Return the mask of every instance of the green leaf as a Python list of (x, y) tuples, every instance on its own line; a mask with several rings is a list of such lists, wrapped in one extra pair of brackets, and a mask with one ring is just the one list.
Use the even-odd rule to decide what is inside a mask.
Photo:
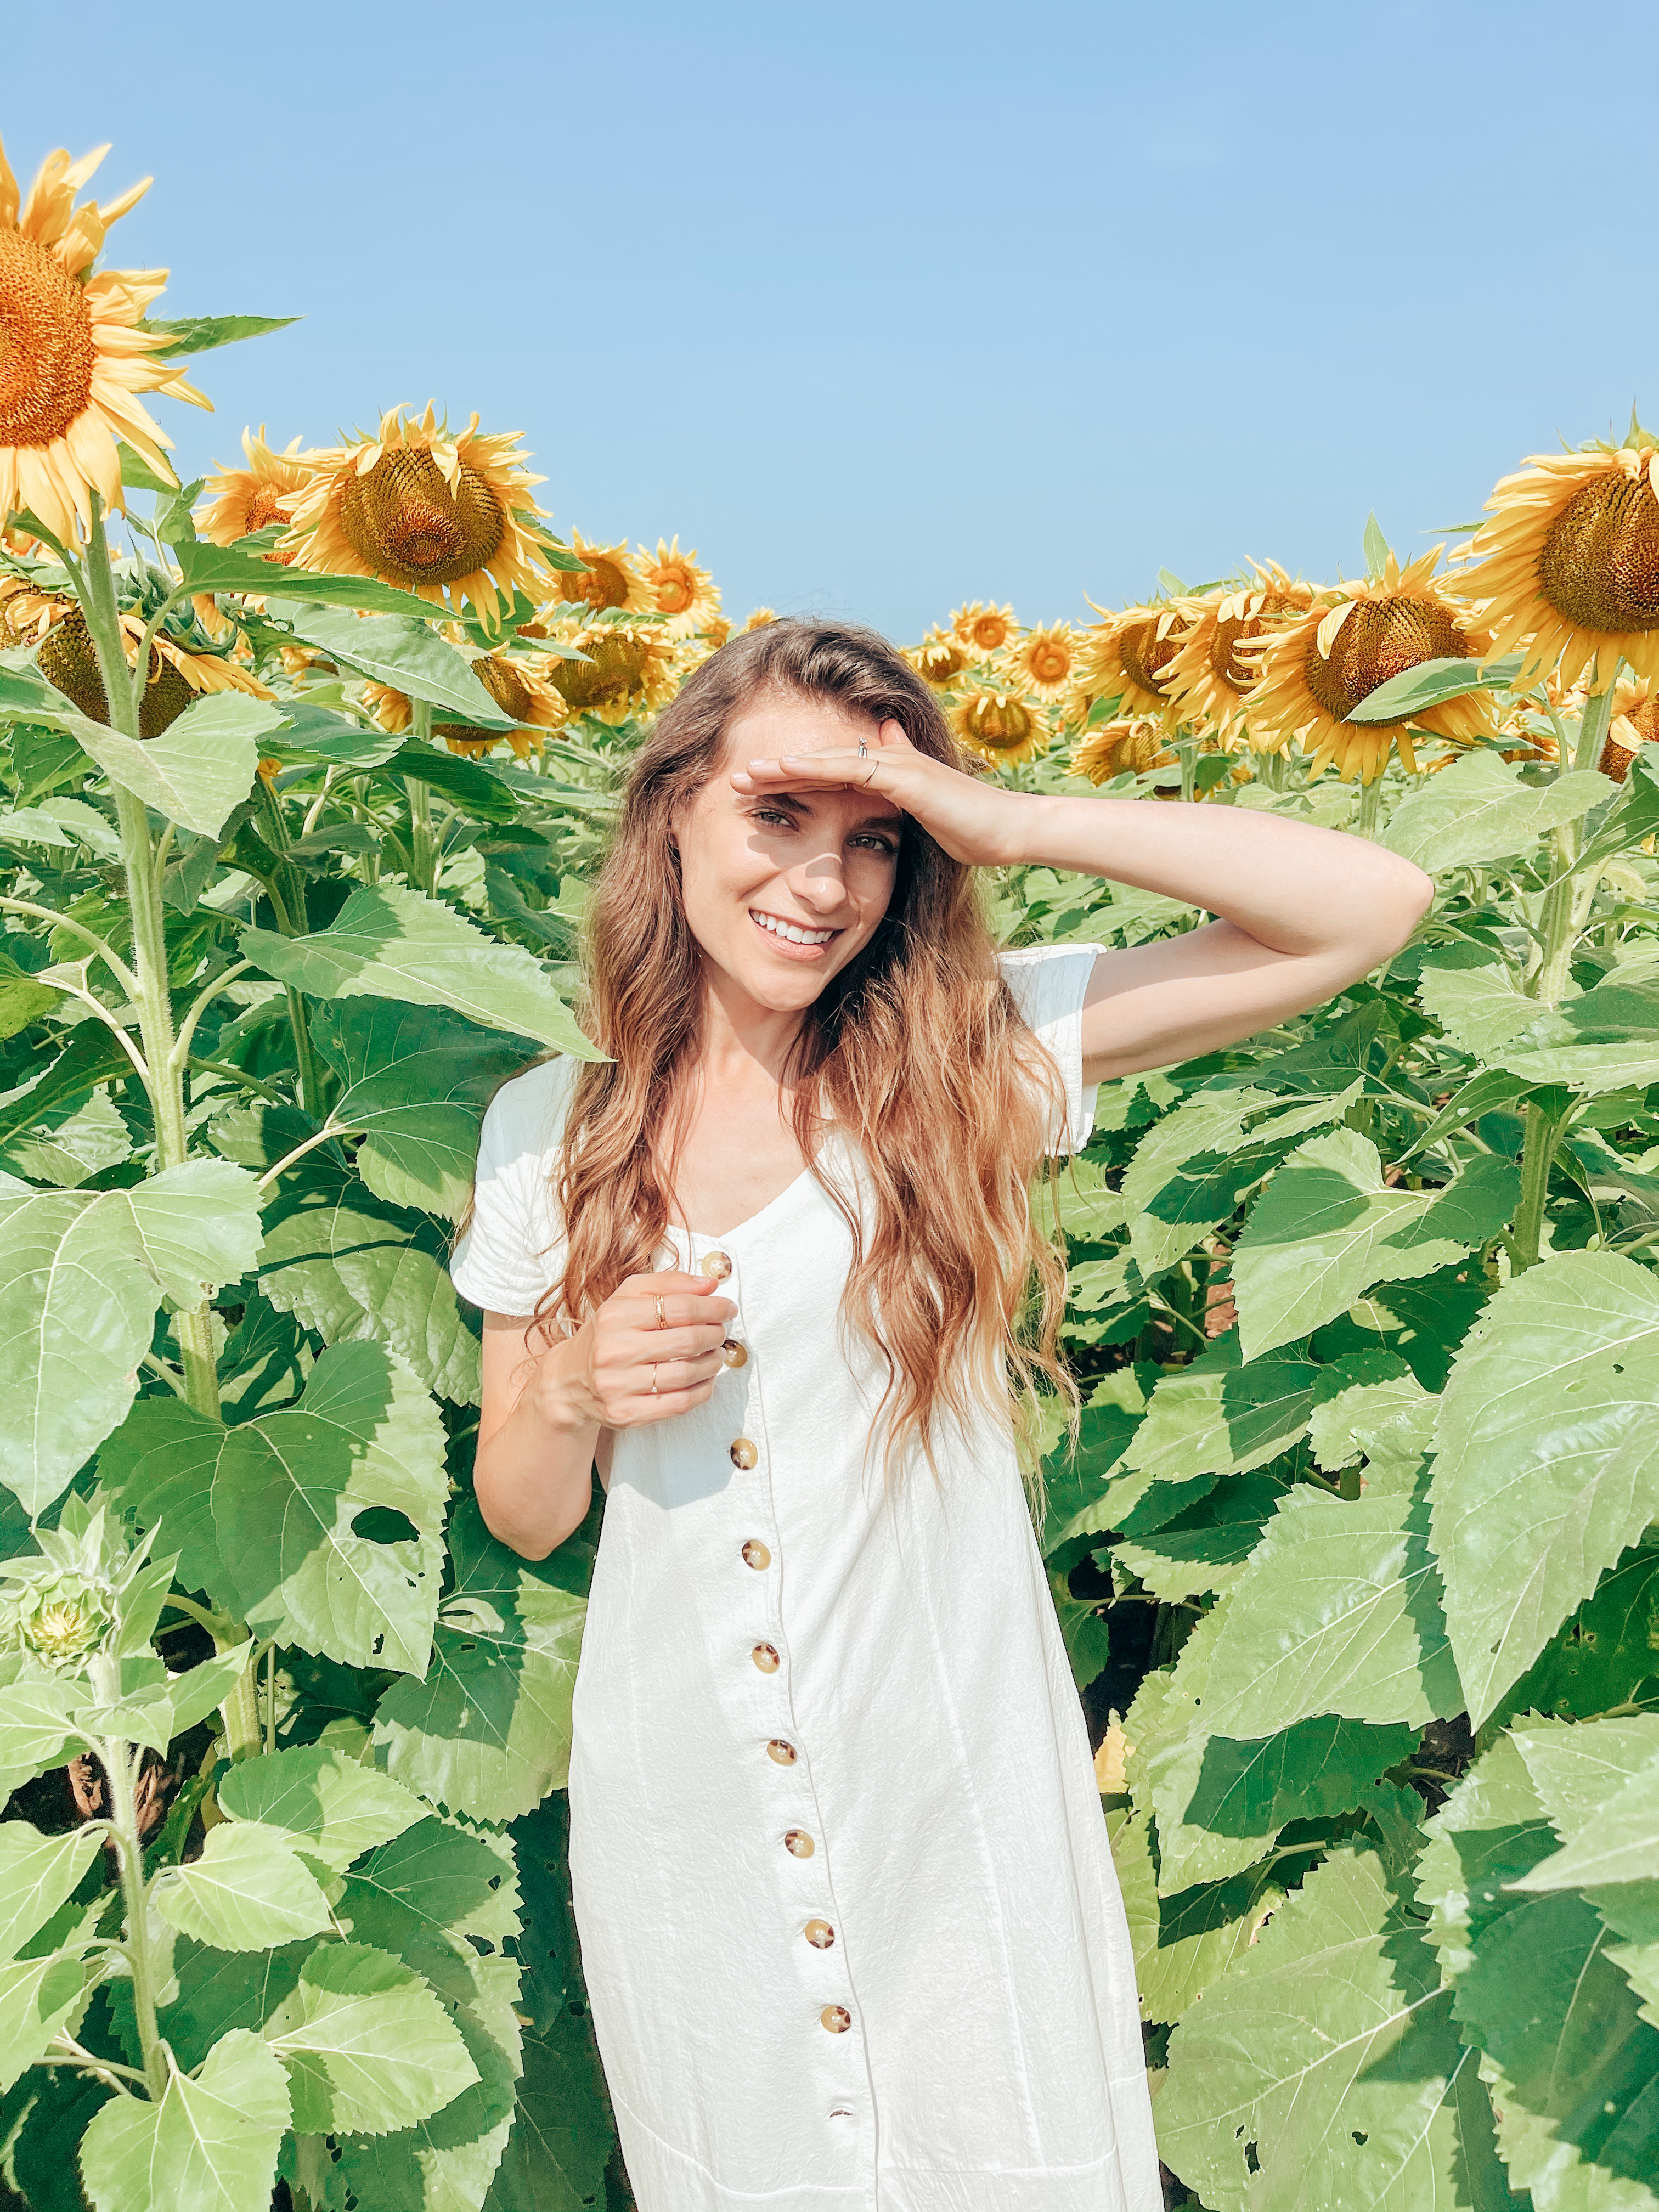
[(1522, 655), (1511, 655), (1482, 664), (1469, 657), (1444, 657), (1420, 662), (1380, 684), (1345, 718), (1350, 722), (1362, 725), (1398, 721), (1426, 712), (1433, 707), (1476, 690), (1503, 688), (1511, 682), (1522, 665)]
[(0, 1674), (0, 1791), (8, 1796), (16, 1786), (61, 1762), (64, 1753), (80, 1744), (71, 1717), (70, 1697), (67, 1686), (53, 1678), (19, 1671), (27, 1663), (20, 1654), (0, 1658), (0, 1667), (17, 1678), (8, 1680)]
[(1230, 1217), (1247, 1192), (1300, 1136), (1340, 1117), (1363, 1087), (1357, 1082), (1310, 1103), (1299, 1103), (1250, 1087), (1198, 1092), (1154, 1125), (1141, 1139), (1122, 1179), (1121, 1200), (1130, 1216), (1130, 1246), (1143, 1277), (1150, 1279), (1200, 1245), (1211, 1230)]
[(1636, 1701), (1659, 1705), (1659, 1528), (1652, 1528), (1600, 1579), (1592, 1595), (1579, 1607), (1530, 1669), (1508, 1692), (1497, 1710), (1498, 1718), (1530, 1712), (1589, 1718)]
[(78, 1954), (59, 1950), (25, 1960), (0, 1964), (0, 2092), (9, 2090), (24, 2071), (45, 2055), (56, 2035), (81, 2002), (87, 1972)]
[(1144, 1415), (1146, 1395), (1158, 1370), (1148, 1362), (1140, 1367), (1121, 1369), (1099, 1379), (1081, 1413), (1076, 1451), (1058, 1440), (1044, 1463), (1047, 1510), (1042, 1535), (1045, 1553), (1052, 1553), (1079, 1534), (1101, 1532), (1111, 1526), (1110, 1515), (1116, 1492), (1109, 1481)]
[(1456, 1047), (1476, 1058), (1488, 1058), (1539, 1018), (1540, 1002), (1521, 990), (1507, 963), (1492, 954), (1488, 947), (1465, 944), (1433, 949), (1425, 958), (1418, 1000)]
[(284, 1834), (256, 1824), (225, 1820), (208, 1830), (199, 1857), (158, 1875), (151, 1893), (155, 1907), (170, 1924), (201, 1942), (231, 1952), (258, 1951), (332, 1928), (333, 1918), (327, 1899)]
[[(439, 1534), (447, 1487), (442, 1429), (435, 1408), (406, 1366), (376, 1343), (332, 1346), (318, 1359), (299, 1404), (223, 1432), (212, 1491), (214, 1520), (225, 1565), (241, 1593), (241, 1614), (253, 1632), (350, 1665), (375, 1665), (420, 1673), (427, 1667), (442, 1553)], [(381, 1540), (355, 1525), (378, 1507), (407, 1523), (410, 1534)]]
[(240, 939), (242, 955), (281, 982), (323, 999), (379, 998), (451, 1009), (486, 1028), (526, 1036), (585, 1060), (599, 1058), (532, 954), (495, 941), (441, 903), (405, 889), (379, 885), (355, 890), (328, 929), (292, 940), (260, 930), (246, 930)]
[(279, 759), (320, 761), (353, 769), (372, 768), (392, 757), (404, 744), (402, 734), (387, 732), (376, 725), (360, 723), (307, 701), (283, 700), (284, 720), (265, 741), (265, 751)]
[(1315, 1715), (1336, 1714), (1375, 1724), (1403, 1723), (1413, 1728), (1459, 1712), (1463, 1702), (1441, 1610), (1438, 1571), (1429, 1548), (1427, 1500), (1404, 1487), (1344, 1501), (1304, 1486), (1287, 1493), (1233, 1590), (1213, 1648), (1204, 1713), (1212, 1733), (1238, 1738), (1263, 1737)]
[(205, 540), (189, 541), (174, 548), (185, 588), (193, 594), (222, 592), (264, 597), (267, 613), (276, 621), (295, 625), (295, 634), (316, 643), (299, 624), (309, 623), (319, 608), (356, 609), (416, 623), (446, 620), (446, 609), (371, 577), (332, 576), (287, 566), (271, 558), (269, 540), (256, 537), (224, 548)]
[(1516, 1730), (1516, 1740), (1564, 1847), (1516, 1882), (1520, 1890), (1547, 1891), (1644, 1882), (1659, 1879), (1659, 1714), (1590, 1723), (1565, 1732)]
[(1373, 1853), (1346, 1848), (1333, 1854), (1276, 1912), (1257, 1942), (1175, 2030), (1158, 2109), (1159, 2148), (1165, 2162), (1219, 2212), (1280, 2212), (1319, 2204), (1517, 2212), (1492, 2151), (1492, 2118), (1473, 2055), (1461, 2047), (1431, 1958)]
[(125, 489), (143, 490), (161, 495), (176, 491), (179, 488), (177, 483), (156, 472), (137, 451), (122, 441), (118, 447), (121, 483)]
[(144, 1265), (166, 1293), (181, 1306), (193, 1307), (228, 1283), (236, 1282), (255, 1263), (260, 1246), (259, 1193), (253, 1176), (225, 1160), (198, 1158), (169, 1169), (125, 1191), (108, 1195), (130, 1211)]
[[(1532, 787), (1522, 781), (1519, 765), (1505, 763), (1490, 749), (1470, 750), (1402, 800), (1389, 823), (1383, 842), (1390, 849), (1434, 874), (1460, 866), (1483, 865), (1530, 850), (1547, 832), (1583, 817), (1593, 806), (1613, 795), (1613, 786), (1596, 771), (1569, 769), (1551, 783)], [(1382, 696), (1380, 690), (1364, 703), (1370, 708)]]
[(90, 1097), (101, 1083), (131, 1072), (132, 1062), (106, 1026), (94, 1019), (83, 1024), (73, 1031), (66, 1047), (37, 1079), (0, 1098), (0, 1142), (52, 1118), (66, 1118), (67, 1111)]
[(457, 1218), (470, 1199), (482, 1115), (490, 1095), (532, 1057), (526, 1048), (440, 1006), (414, 1007), (397, 1001), (356, 998), (323, 1008), (312, 1024), (312, 1042), (341, 1080), (342, 1091), (331, 1109), (331, 1123), (362, 1137), (356, 1161), (358, 1172), (376, 1194), (395, 1205), (415, 1206)]
[[(1374, 511), (1368, 515), (1363, 539), (1368, 575), (1379, 578), (1385, 570), (1391, 550)], [(1405, 672), (1409, 675), (1420, 675), (1420, 667)]]
[(1651, 988), (1606, 983), (1540, 1012), (1529, 1026), (1496, 1054), (1508, 1070), (1532, 1085), (1561, 1084), (1593, 1096), (1632, 1087), (1644, 1087), (1659, 1079), (1659, 993)]
[(480, 2078), (478, 2070), (441, 2003), (422, 1978), (385, 1953), (356, 1944), (320, 1945), (306, 1960), (297, 1984), (270, 2017), (266, 2038), (287, 2068), (293, 2096), (293, 2124), (299, 2134), (383, 2134), (424, 2120)]
[(1385, 1187), (1377, 1148), (1358, 1133), (1344, 1127), (1310, 1139), (1286, 1159), (1252, 1210), (1233, 1255), (1232, 1278), (1243, 1341), (1252, 1358), (1311, 1332), (1345, 1311), (1373, 1284), (1429, 1274), (1493, 1237), (1512, 1212), (1519, 1194), (1519, 1168), (1488, 1153), (1471, 1161), (1455, 1182), (1440, 1190), (1412, 1191)]
[(1238, 1961), (1285, 1893), (1282, 1884), (1263, 1869), (1253, 1869), (1225, 1881), (1200, 1885), (1160, 1901), (1155, 1881), (1151, 1820), (1136, 1809), (1113, 1828), (1112, 1850), (1134, 1952), (1141, 2015), (1148, 2022), (1174, 2022)]
[[(1278, 1456), (1304, 1432), (1312, 1405), (1316, 1369), (1306, 1359), (1283, 1353), (1240, 1364), (1238, 1338), (1230, 1334), (1187, 1366), (1162, 1378), (1151, 1397), (1147, 1412), (1125, 1455), (1126, 1466), (1166, 1485), (1183, 1485), (1199, 1478), (1248, 1472)], [(1191, 1501), (1179, 1500), (1170, 1507), (1171, 1514)]]
[(1411, 1483), (1418, 1463), (1429, 1447), (1437, 1401), (1422, 1387), (1406, 1360), (1395, 1352), (1382, 1350), (1354, 1353), (1330, 1364), (1321, 1374), (1318, 1401), (1310, 1423), (1310, 1438), (1318, 1465), (1330, 1474), (1356, 1464), (1363, 1457), (1388, 1468), (1392, 1479)]
[(352, 1176), (318, 1170), (272, 1212), (262, 1257), (261, 1287), (272, 1306), (291, 1312), (330, 1345), (373, 1337), (388, 1345), (432, 1390), (457, 1403), (477, 1405), (481, 1388), (479, 1341), (468, 1327), (447, 1272), (447, 1241), (435, 1223), (424, 1216), (380, 1204)]
[(1437, 1423), (1432, 1540), (1445, 1577), (1447, 1622), (1474, 1722), (1482, 1721), (1604, 1571), (1659, 1514), (1659, 1445), (1651, 1415), (1659, 1391), (1659, 1282), (1633, 1261), (1606, 1253), (1568, 1253), (1512, 1280), (1498, 1292), (1455, 1360)]
[[(462, 655), (435, 635), (428, 624), (446, 618), (446, 610), (436, 605), (415, 619), (403, 614), (359, 616), (296, 604), (286, 597), (267, 599), (267, 614), (290, 626), (295, 637), (325, 652), (331, 659), (413, 698), (428, 701), (455, 717), (486, 730), (506, 731), (518, 726), (483, 685)], [(319, 582), (337, 583), (304, 572), (303, 588), (310, 595)], [(288, 594), (302, 582), (299, 574), (289, 568), (284, 580)], [(338, 604), (361, 606), (370, 603), (360, 595)], [(370, 580), (353, 580), (362, 589)]]
[(220, 2038), (235, 2028), (259, 2031), (276, 2008), (296, 1986), (305, 1961), (319, 1947), (316, 1940), (302, 1940), (267, 1952), (232, 1954), (160, 1927), (157, 1934), (172, 1937), (170, 1969), (158, 1993), (158, 2022), (180, 2066), (187, 2070), (200, 2062)]
[(254, 2034), (237, 2030), (216, 2044), (193, 2079), (173, 2071), (159, 2103), (116, 2096), (94, 2114), (82, 2143), (81, 2172), (95, 2212), (268, 2212), (280, 2141), (289, 2121), (289, 2100), (281, 2066)]
[(1608, 1954), (1607, 1929), (1593, 1907), (1576, 1893), (1528, 1893), (1516, 1885), (1554, 1849), (1555, 1838), (1515, 1739), (1503, 1735), (1468, 1774), (1434, 1820), (1419, 1870), (1419, 1897), (1431, 1912), (1428, 1929), (1454, 1990), (1454, 2011), (1467, 2036), (1480, 2045), (1498, 2119), (1498, 2142), (1513, 2185), (1564, 2212), (1626, 2212), (1652, 2203), (1651, 2178), (1659, 2169), (1659, 2031), (1641, 2018), (1638, 1997)]
[(72, 1829), (60, 1835), (44, 1836), (26, 1820), (0, 1822), (0, 1959), (9, 1960), (46, 1923), (74, 1891), (100, 1850), (99, 1832), (86, 1828)]
[(185, 829), (215, 838), (252, 787), (259, 753), (257, 739), (282, 719), (279, 706), (234, 691), (201, 696), (169, 727), (150, 740), (135, 739), (69, 709), (66, 703), (33, 710), (33, 716), (73, 736), (102, 770), (150, 807)]
[(1123, 1539), (1111, 1548), (1111, 1560), (1122, 1563), (1161, 1603), (1174, 1604), (1200, 1592), (1228, 1590), (1235, 1584), (1287, 1486), (1287, 1477), (1265, 1471), (1228, 1477), (1202, 1499), (1146, 1536)]
[(315, 1743), (234, 1765), (220, 1783), (217, 1795), (221, 1809), (236, 1821), (254, 1821), (284, 1832), (303, 1848), (307, 1855), (340, 1872), (365, 1851), (387, 1843), (425, 1815), (421, 1802), (391, 1778), (350, 1758), (336, 1746)]
[(142, 319), (139, 326), (149, 334), (165, 333), (167, 343), (155, 349), (153, 358), (166, 359), (196, 354), (291, 325), (301, 318), (272, 318), (252, 315), (158, 319)]
[(477, 1957), (466, 1937), (474, 1936), (496, 1943), (519, 1933), (512, 1848), (498, 1837), (480, 1835), (429, 1814), (368, 1856), (348, 1876), (337, 1907), (342, 1927), (353, 1939), (391, 1954), (422, 1973), (443, 1997), (463, 2003), (471, 1999)]
[(231, 1694), (246, 1670), (253, 1652), (252, 1638), (218, 1654), (183, 1674), (169, 1678), (168, 1692), (173, 1735), (181, 1735), (222, 1705)]
[(143, 1533), (165, 1522), (167, 1539), (178, 1553), (179, 1579), (185, 1588), (205, 1590), (214, 1604), (234, 1613), (240, 1601), (237, 1588), (222, 1560), (212, 1516), (211, 1486), (227, 1431), (175, 1395), (140, 1399), (99, 1454), (100, 1486), (117, 1510), (131, 1516)]
[(464, 812), (481, 820), (498, 823), (513, 822), (520, 810), (509, 787), (483, 762), (456, 756), (432, 743), (409, 740), (383, 767), (386, 776), (409, 777), (434, 786)]
[(390, 1772), (423, 1796), (473, 1817), (498, 1820), (524, 1813), (565, 1782), (570, 1736), (570, 1704), (586, 1609), (582, 1595), (589, 1556), (574, 1541), (542, 1563), (523, 1560), (489, 1536), (470, 1497), (458, 1506), (449, 1534), (453, 1581), (441, 1614), (424, 1680), (395, 1682), (379, 1702), (375, 1730), (376, 1752)]

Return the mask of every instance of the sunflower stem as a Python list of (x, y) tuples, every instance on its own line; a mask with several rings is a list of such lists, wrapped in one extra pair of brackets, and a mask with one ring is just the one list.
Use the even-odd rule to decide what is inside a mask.
[[(183, 1072), (173, 1060), (175, 1036), (169, 985), (164, 914), (146, 807), (137, 797), (112, 777), (133, 939), (136, 994), (160, 1164), (163, 1170), (182, 1165), (188, 1155)], [(111, 728), (138, 742), (138, 696), (131, 686), (100, 500), (94, 492), (87, 555), (76, 583), (82, 611), (98, 656)], [(206, 1304), (173, 1316), (190, 1399), (196, 1409), (216, 1419), (219, 1401), (210, 1310)]]
[(1611, 719), (1614, 685), (1620, 664), (1616, 657), (1605, 688), (1589, 695), (1582, 714), (1573, 764), (1577, 769), (1596, 769)]
[[(108, 1778), (110, 1790), (110, 1827), (115, 1841), (126, 1926), (124, 1948), (130, 1972), (134, 2017), (138, 2036), (145, 2081), (152, 2098), (160, 2099), (167, 2081), (167, 2052), (159, 2031), (155, 1999), (156, 1978), (150, 1948), (148, 1900), (136, 1796), (137, 1753), (133, 1746), (117, 1740), (100, 1740), (95, 1747)], [(96, 1686), (112, 1704), (119, 1695), (116, 1663), (101, 1655), (97, 1663), (100, 1673), (116, 1679)]]
[[(267, 847), (276, 855), (279, 864), (275, 879), (266, 885), (280, 934), (291, 937), (305, 934), (307, 920), (304, 880), (289, 857), (292, 842), (278, 797), (270, 782), (263, 775), (255, 780), (256, 805), (260, 830)], [(285, 996), (295, 1055), (296, 1085), (301, 1109), (314, 1117), (322, 1114), (321, 1091), (302, 994), (289, 987)]]
[[(437, 882), (437, 849), (431, 826), (428, 786), (421, 779), (404, 779), (410, 811), (410, 880), (429, 896), (435, 896)], [(431, 743), (432, 708), (428, 701), (411, 700), (411, 741), (421, 745)]]
[(1357, 833), (1374, 842), (1380, 826), (1382, 781), (1380, 774), (1376, 777), (1361, 784), (1356, 826)]

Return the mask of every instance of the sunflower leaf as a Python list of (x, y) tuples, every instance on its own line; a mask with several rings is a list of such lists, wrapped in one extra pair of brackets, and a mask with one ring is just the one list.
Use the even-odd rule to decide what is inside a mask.
[(422, 624), (447, 619), (446, 608), (371, 577), (327, 575), (288, 566), (272, 558), (270, 539), (258, 536), (225, 548), (204, 539), (189, 542), (173, 548), (181, 572), (181, 588), (191, 593), (224, 592), (262, 597), (272, 618), (286, 623), (308, 619), (319, 608), (356, 609), (377, 615), (415, 619)]
[(163, 2205), (171, 2212), (263, 2212), (270, 2202), (279, 2146), (290, 2116), (289, 2095), (281, 2064), (266, 2045), (249, 2030), (236, 2029), (213, 2046), (194, 2078), (173, 2070), (158, 2102), (118, 2095), (96, 2112), (82, 2142), (81, 2170), (94, 2212), (145, 2212)]
[[(1534, 787), (1522, 781), (1520, 764), (1506, 763), (1489, 749), (1471, 750), (1402, 800), (1389, 823), (1383, 842), (1394, 851), (1433, 873), (1460, 866), (1484, 865), (1532, 848), (1544, 835), (1583, 816), (1614, 793), (1614, 787), (1596, 771), (1569, 769), (1551, 783)], [(1373, 693), (1364, 705), (1371, 708), (1393, 683)], [(1374, 714), (1372, 720), (1393, 720), (1392, 713)]]
[[(266, 614), (289, 625), (295, 635), (373, 680), (430, 703), (481, 729), (505, 732), (520, 726), (503, 712), (459, 653), (432, 633), (429, 623), (447, 618), (442, 605), (434, 605), (422, 617), (411, 619), (401, 614), (371, 614), (366, 618), (343, 610), (365, 604), (361, 595), (349, 600), (333, 588), (345, 580), (288, 569), (282, 598), (267, 598)], [(331, 588), (315, 593), (316, 605), (296, 605), (295, 595), (303, 590), (309, 596), (318, 582)], [(373, 580), (351, 580), (365, 588)], [(390, 592), (391, 586), (377, 586), (380, 593)]]
[(305, 1960), (298, 1982), (265, 2023), (264, 2036), (287, 2067), (294, 2098), (294, 2128), (301, 2134), (383, 2134), (427, 2118), (479, 2078), (477, 2069), (437, 1996), (422, 1977), (383, 1951), (355, 1943), (321, 1945)]
[(149, 335), (163, 335), (167, 342), (155, 349), (153, 358), (176, 358), (204, 351), (291, 325), (303, 318), (272, 318), (253, 315), (240, 315), (161, 319), (142, 319), (137, 326)]
[(1470, 658), (1449, 657), (1423, 661), (1379, 684), (1345, 718), (1350, 724), (1393, 723), (1480, 689), (1504, 689), (1519, 672), (1522, 656), (1516, 654), (1482, 664)]

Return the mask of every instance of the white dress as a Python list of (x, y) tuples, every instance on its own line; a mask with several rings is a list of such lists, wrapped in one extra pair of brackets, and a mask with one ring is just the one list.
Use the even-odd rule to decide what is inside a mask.
[[(707, 1407), (618, 1433), (575, 1690), (569, 1792), (574, 1903), (592, 2011), (639, 2212), (1159, 2212), (1162, 2203), (1129, 1942), (1081, 1711), (1006, 1431), (990, 1417), (940, 1453), (942, 1484), (913, 1466), (887, 1502), (878, 1460), (861, 1465), (878, 1382), (873, 1361), (840, 1345), (836, 1321), (851, 1249), (845, 1223), (806, 1173), (757, 1215), (716, 1237), (672, 1230), (661, 1262), (721, 1273), (747, 1358), (721, 1373)], [(547, 1184), (573, 1064), (538, 1066), (499, 1092), (482, 1130), (475, 1218), (453, 1267), (462, 1295), (496, 1312), (528, 1314), (562, 1264)], [(1097, 945), (1004, 956), (1004, 973), (1066, 1076), (1069, 1125), (1054, 1150), (1085, 1141), (1096, 1100), (1081, 1085), (1080, 1006)]]

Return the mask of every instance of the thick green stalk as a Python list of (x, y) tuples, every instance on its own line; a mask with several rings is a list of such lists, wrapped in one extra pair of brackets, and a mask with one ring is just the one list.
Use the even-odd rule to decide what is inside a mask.
[[(281, 935), (297, 936), (306, 933), (305, 881), (288, 857), (292, 844), (277, 795), (263, 775), (256, 780), (256, 810), (264, 842), (281, 861), (278, 882), (271, 886), (273, 910)], [(310, 1037), (303, 994), (290, 987), (285, 995), (295, 1051), (300, 1104), (307, 1113), (319, 1118), (324, 1111), (318, 1068)]]
[(1374, 841), (1380, 825), (1382, 780), (1380, 773), (1376, 777), (1361, 783), (1356, 827), (1358, 834)]
[[(143, 1854), (136, 1803), (137, 1753), (133, 1747), (117, 1740), (104, 1740), (96, 1746), (110, 1784), (110, 1825), (115, 1838), (126, 1924), (125, 1948), (130, 1969), (133, 2012), (140, 2044), (144, 2076), (153, 2099), (161, 2099), (167, 2082), (167, 2053), (159, 2032), (155, 2002), (156, 1976), (150, 1946)], [(112, 1683), (106, 1691), (112, 1700), (118, 1692)]]
[[(410, 811), (410, 878), (415, 886), (430, 895), (435, 894), (438, 870), (438, 852), (431, 825), (428, 786), (422, 779), (404, 778), (404, 787)], [(430, 742), (432, 714), (430, 702), (416, 699), (411, 702), (412, 726), (411, 741), (419, 744)]]

